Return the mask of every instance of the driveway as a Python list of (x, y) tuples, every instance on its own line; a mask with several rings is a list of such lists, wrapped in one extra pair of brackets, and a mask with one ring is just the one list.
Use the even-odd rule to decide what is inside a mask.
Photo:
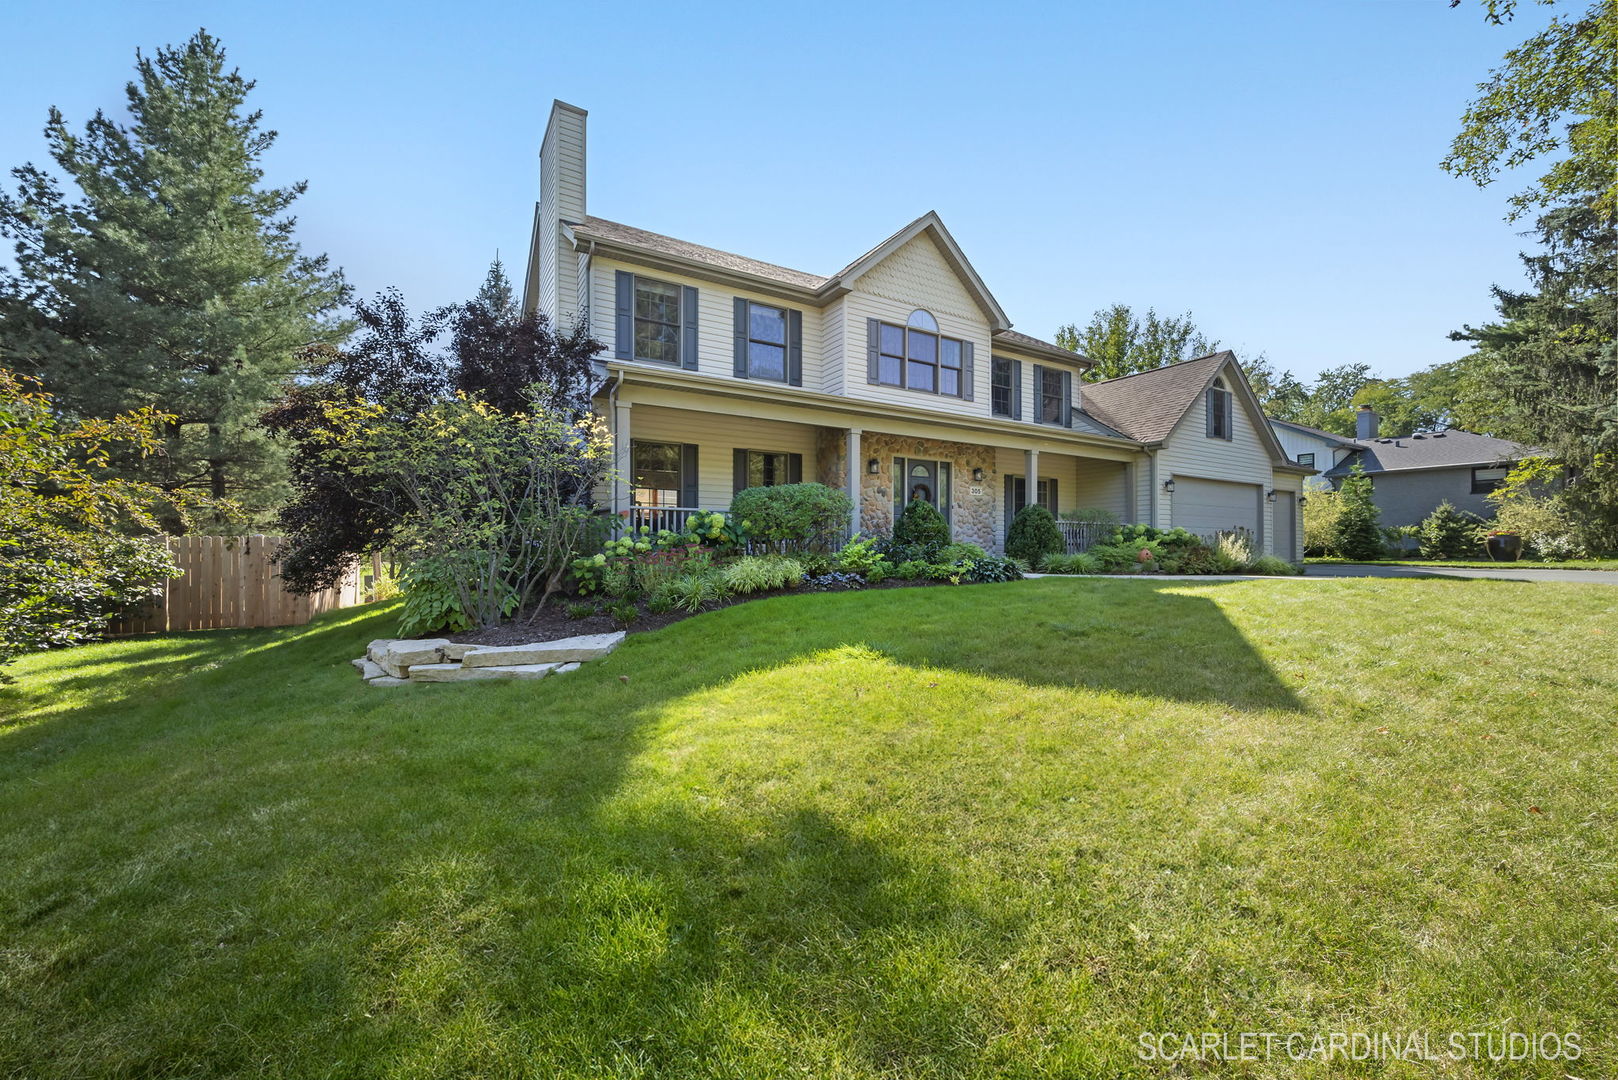
[(1305, 574), (1312, 577), (1423, 577), (1440, 576), (1461, 578), (1565, 582), (1591, 584), (1618, 585), (1618, 571), (1557, 569), (1551, 568), (1474, 568), (1397, 566), (1341, 563), (1337, 564), (1307, 564)]

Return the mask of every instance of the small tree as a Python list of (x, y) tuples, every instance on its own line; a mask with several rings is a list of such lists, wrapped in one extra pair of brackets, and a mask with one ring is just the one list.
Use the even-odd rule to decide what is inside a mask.
[(158, 539), (158, 511), (187, 517), (201, 502), (183, 494), (172, 498), (152, 484), (107, 478), (102, 470), (115, 450), (136, 456), (156, 452), (167, 417), (150, 408), (104, 420), (69, 423), (58, 418), (52, 399), (31, 382), (0, 368), (0, 666), (26, 652), (73, 644), (102, 634), (108, 618), (151, 599), (157, 585), (179, 572)]
[(1309, 491), (1303, 502), (1303, 522), (1305, 555), (1330, 556), (1338, 555), (1337, 544), (1337, 526), (1341, 510), (1341, 501), (1337, 492), (1333, 490)]
[(360, 500), (381, 497), (401, 516), (391, 534), (392, 542), (410, 565), (409, 580), (419, 584), (422, 615), (412, 609), (408, 590), (406, 617), (414, 632), (453, 622), (488, 627), (531, 603), (541, 605), (559, 587), (572, 559), (595, 533), (589, 493), (610, 475), (611, 441), (599, 417), (577, 420), (536, 400), (530, 414), (510, 414), (460, 395), (411, 417), (391, 418), (383, 406), (368, 402), (329, 405), (325, 416), (329, 439), (320, 456), (337, 473), (358, 478)]
[(1065, 551), (1065, 540), (1049, 510), (1039, 503), (1032, 503), (1023, 507), (1015, 516), (1007, 534), (1005, 548), (1007, 556), (1025, 560), (1030, 566), (1037, 567), (1045, 556)]
[(894, 525), (892, 539), (894, 545), (915, 548), (942, 547), (952, 542), (949, 524), (931, 503), (918, 499), (912, 501), (903, 509)]
[(1333, 547), (1339, 555), (1348, 559), (1373, 560), (1383, 557), (1384, 546), (1378, 523), (1380, 514), (1373, 500), (1373, 481), (1357, 463), (1343, 482), (1338, 492), (1338, 515), (1334, 529)]
[(1483, 522), (1479, 516), (1459, 510), (1445, 499), (1421, 523), (1418, 533), (1420, 552), (1424, 559), (1457, 558), (1476, 553), (1479, 542), (1478, 531)]

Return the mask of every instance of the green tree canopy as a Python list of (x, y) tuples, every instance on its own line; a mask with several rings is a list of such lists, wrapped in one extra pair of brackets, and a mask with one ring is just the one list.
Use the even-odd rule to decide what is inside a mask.
[[(1511, 197), (1509, 219), (1576, 198), (1588, 201), (1600, 217), (1611, 221), (1618, 206), (1618, 97), (1613, 90), (1618, 62), (1618, 0), (1598, 0), (1577, 16), (1557, 15), (1545, 29), (1506, 53), (1503, 61), (1478, 88), (1479, 96), (1469, 104), (1442, 168), (1485, 187), (1505, 172), (1542, 158), (1552, 160), (1534, 185)], [(1497, 24), (1511, 19), (1515, 5), (1508, 0), (1485, 0), (1485, 16)]]
[(1096, 364), (1084, 377), (1090, 381), (1114, 378), (1206, 355), (1218, 349), (1219, 341), (1209, 338), (1197, 328), (1190, 312), (1177, 316), (1159, 316), (1152, 307), (1140, 316), (1127, 304), (1117, 303), (1095, 312), (1084, 328), (1072, 323), (1059, 327), (1055, 336), (1055, 344), (1088, 357)]
[(265, 187), (260, 162), (277, 137), (245, 103), (254, 84), (229, 68), (219, 41), (201, 30), (182, 46), (137, 56), (136, 79), (127, 86), (128, 125), (99, 112), (76, 135), (56, 108), (50, 110), (45, 136), (55, 172), (28, 163), (14, 170), (16, 192), (0, 196), (0, 233), (15, 241), (16, 269), (0, 272), (0, 361), (39, 377), (68, 415), (100, 419), (152, 405), (168, 416), (161, 455), (114, 457), (114, 470), (171, 491), (194, 490), (235, 498), (250, 511), (264, 513), (284, 494), (282, 454), (255, 422), (265, 403), (296, 369), (295, 350), (314, 342), (339, 340), (347, 330), (333, 315), (346, 294), (343, 280), (324, 258), (301, 253), (288, 210), (306, 186)]

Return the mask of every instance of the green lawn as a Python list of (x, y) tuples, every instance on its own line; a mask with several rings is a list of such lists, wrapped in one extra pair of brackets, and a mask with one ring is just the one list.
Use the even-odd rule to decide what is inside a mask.
[[(346, 662), (394, 626), (390, 611), (346, 611), (299, 630), (218, 632), (104, 644), (25, 660), (0, 707), (0, 1076), (494, 1077), (1407, 1076), (1618, 1076), (1618, 664), (1618, 593), (1596, 586), (1439, 579), (1202, 583), (1045, 579), (1005, 585), (799, 596), (741, 605), (633, 638), (608, 660), (545, 682), (366, 688)], [(1302, 1068), (1284, 1057), (1237, 1066), (1147, 1063), (1136, 1057), (1141, 1031), (1497, 1033), (1578, 1032), (1582, 1061)]]
[(1595, 558), (1571, 560), (1541, 560), (1523, 559), (1513, 563), (1488, 560), (1439, 559), (1435, 560), (1414, 559), (1410, 560), (1355, 560), (1325, 557), (1311, 557), (1304, 561), (1310, 564), (1348, 563), (1358, 565), (1381, 565), (1427, 567), (1493, 568), (1618, 570), (1618, 558)]

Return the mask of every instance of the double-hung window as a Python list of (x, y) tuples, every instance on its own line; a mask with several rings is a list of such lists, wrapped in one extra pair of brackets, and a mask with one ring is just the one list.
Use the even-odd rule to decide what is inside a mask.
[(1503, 484), (1510, 470), (1505, 467), (1481, 468), (1473, 468), (1471, 472), (1472, 477), (1471, 494), (1487, 494), (1496, 490)]
[(615, 271), (616, 305), (614, 327), (616, 359), (649, 361), (691, 369), (697, 368), (697, 332), (698, 290), (695, 286), (680, 285), (624, 271)]
[(734, 454), (734, 490), (738, 492), (750, 488), (774, 486), (802, 482), (802, 455), (795, 453), (747, 449), (735, 449)]
[(928, 312), (916, 310), (904, 326), (871, 319), (870, 363), (869, 382), (971, 400), (972, 344), (942, 335), (936, 321)]
[(991, 373), (991, 411), (994, 416), (1013, 417), (1014, 385), (1014, 374), (1013, 361), (1003, 357), (993, 357)]
[(749, 378), (783, 381), (787, 381), (787, 312), (783, 308), (745, 300), (747, 307), (747, 374)]
[(663, 362), (678, 365), (680, 358), (680, 289), (678, 285), (636, 276), (634, 290), (634, 349), (636, 358)]
[(1047, 424), (1063, 424), (1065, 415), (1065, 381), (1061, 370), (1049, 368), (1041, 368), (1041, 377), (1039, 390), (1040, 398), (1039, 422)]

